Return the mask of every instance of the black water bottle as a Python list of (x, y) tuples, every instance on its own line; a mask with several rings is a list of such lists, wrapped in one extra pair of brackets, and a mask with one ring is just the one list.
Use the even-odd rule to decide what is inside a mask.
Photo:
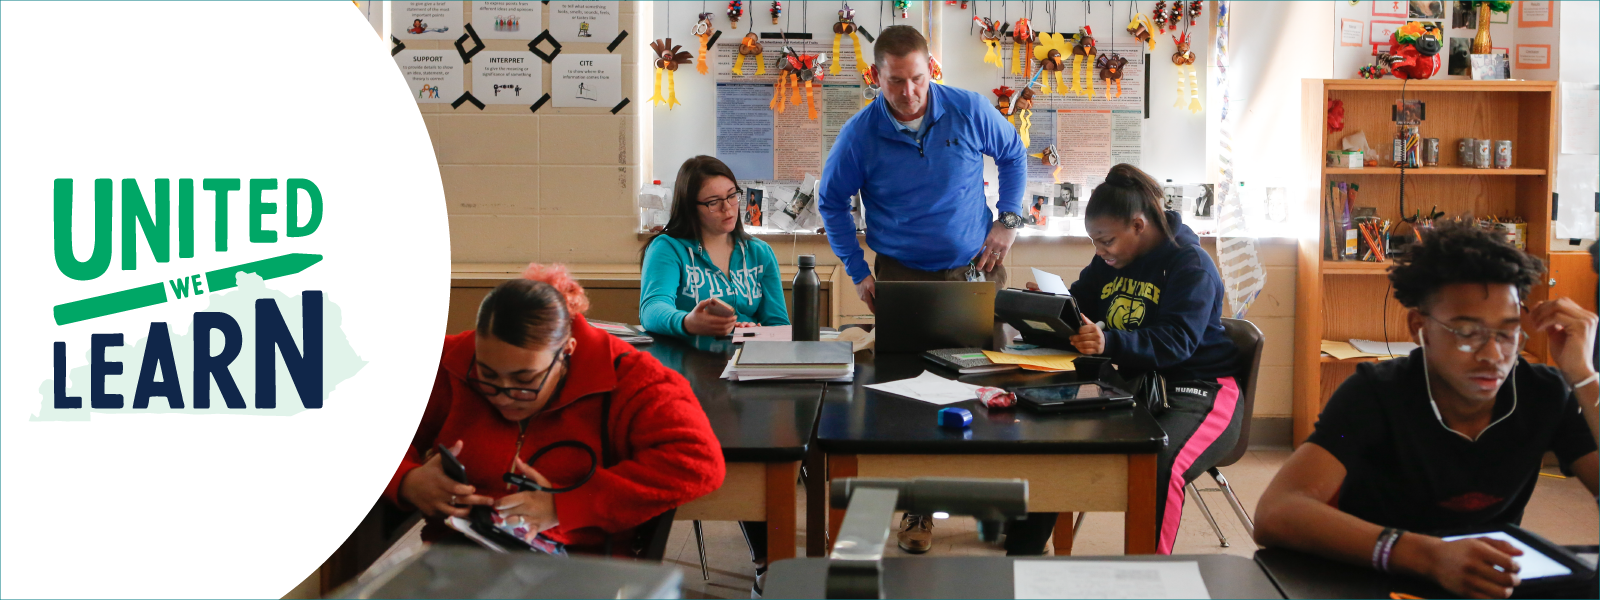
[(798, 272), (793, 282), (793, 311), (791, 315), (792, 331), (792, 341), (816, 341), (820, 340), (819, 317), (819, 295), (820, 283), (814, 269), (815, 265), (815, 255), (800, 255), (797, 260)]

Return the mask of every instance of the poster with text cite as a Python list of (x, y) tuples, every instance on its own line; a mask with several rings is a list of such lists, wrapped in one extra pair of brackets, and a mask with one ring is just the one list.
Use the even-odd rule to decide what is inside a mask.
[(549, 2), (549, 29), (553, 37), (559, 42), (586, 42), (608, 44), (618, 35), (618, 2)]
[(392, 11), (391, 24), (391, 34), (402, 42), (410, 40), (456, 40), (463, 32), (463, 1), (397, 1), (389, 3)]
[(457, 52), (452, 50), (404, 50), (393, 56), (407, 82), (412, 95), (417, 103), (450, 103), (459, 98), (464, 91), (463, 65)]
[(621, 101), (621, 81), (622, 75), (621, 56), (612, 54), (594, 55), (579, 55), (562, 53), (552, 63), (552, 93), (554, 105), (559, 108), (598, 108), (611, 109)]
[(472, 87), (474, 96), (486, 104), (532, 105), (543, 95), (542, 84), (543, 60), (527, 51), (480, 51), (469, 66), (472, 70)]
[(476, 32), (482, 39), (506, 39), (531, 40), (539, 36), (543, 29), (542, 2), (536, 2), (475, 0), (472, 4), (471, 21)]

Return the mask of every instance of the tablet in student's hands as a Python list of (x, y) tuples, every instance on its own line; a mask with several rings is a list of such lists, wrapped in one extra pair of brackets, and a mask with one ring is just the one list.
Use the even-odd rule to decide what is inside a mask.
[(1487, 532), (1443, 537), (1442, 540), (1447, 542), (1475, 538), (1488, 538), (1506, 542), (1521, 551), (1523, 555), (1512, 557), (1520, 568), (1519, 574), (1524, 581), (1534, 579), (1567, 576), (1573, 573), (1572, 569), (1562, 564), (1544, 553), (1504, 531), (1491, 531)]

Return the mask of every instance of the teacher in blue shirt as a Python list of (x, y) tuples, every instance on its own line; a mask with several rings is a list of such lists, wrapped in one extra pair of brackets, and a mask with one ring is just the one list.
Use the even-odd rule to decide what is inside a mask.
[[(934, 66), (925, 38), (911, 26), (893, 26), (884, 29), (874, 45), (874, 64), (868, 73), (883, 89), (882, 97), (845, 123), (826, 161), (819, 189), (819, 206), (831, 247), (844, 264), (863, 301), (875, 311), (875, 283), (878, 278), (888, 281), (993, 281), (1003, 288), (1007, 274), (1001, 265), (1023, 223), (1021, 215), (1026, 152), (1016, 131), (981, 94), (944, 85), (930, 85)], [(870, 272), (854, 233), (850, 197), (859, 192), (866, 212), (867, 243), (878, 255)], [(985, 154), (993, 157), (999, 172), (999, 220), (994, 220), (986, 204), (983, 176)]]

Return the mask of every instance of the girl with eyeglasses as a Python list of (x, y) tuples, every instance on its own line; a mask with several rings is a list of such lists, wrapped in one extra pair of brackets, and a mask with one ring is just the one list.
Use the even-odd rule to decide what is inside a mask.
[[(721, 448), (688, 382), (648, 354), (589, 324), (582, 313), (589, 305), (583, 291), (560, 266), (548, 268), (535, 264), (521, 278), (500, 284), (480, 304), (475, 329), (446, 337), (434, 388), (417, 431), (384, 495), (402, 508), (419, 510), (429, 521), (422, 534), (426, 541), (462, 539), (441, 521), (450, 517), (469, 518), (472, 506), (493, 507), (499, 519), (530, 541), (540, 533), (573, 552), (638, 555), (634, 527), (721, 486), (725, 472)], [(467, 482), (451, 480), (435, 448), (445, 446), (465, 468)], [(506, 482), (505, 474), (515, 474), (558, 492), (522, 491)]]
[(768, 326), (789, 324), (776, 256), (768, 244), (745, 233), (739, 213), (743, 195), (733, 172), (719, 159), (704, 155), (691, 158), (681, 166), (675, 182), (670, 220), (662, 232), (646, 243), (642, 253), (640, 320), (645, 329), (655, 333), (687, 338), (695, 336), (721, 337), (729, 335), (736, 326)]

